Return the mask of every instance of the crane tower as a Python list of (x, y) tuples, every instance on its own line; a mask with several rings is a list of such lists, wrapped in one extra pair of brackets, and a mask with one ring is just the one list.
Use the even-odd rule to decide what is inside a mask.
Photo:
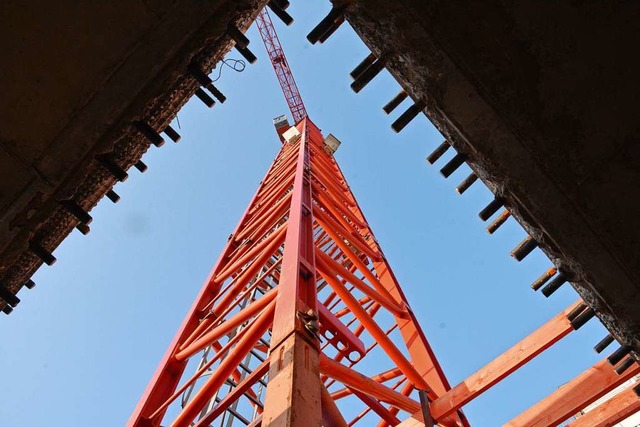
[[(128, 427), (229, 427), (233, 426), (342, 427), (350, 426), (453, 427), (470, 426), (461, 408), (593, 318), (593, 311), (580, 299), (455, 387), (450, 386), (394, 274), (333, 155), (341, 143), (331, 134), (325, 136), (309, 117), (267, 10), (263, 9), (256, 22), (295, 124), (291, 127), (286, 119), (278, 119), (276, 125), (282, 146), (214, 266), (128, 422)], [(640, 374), (640, 366), (627, 356), (629, 349), (623, 346), (506, 424), (510, 427), (554, 427)], [(614, 424), (640, 408), (640, 386), (635, 385), (574, 421), (569, 426), (605, 427)], [(312, 31), (319, 40), (325, 39), (342, 21), (335, 9)], [(373, 53), (357, 68), (363, 77), (355, 80), (370, 80), (381, 68)], [(292, 21), (284, 10), (288, 1), (269, 2), (269, 6), (286, 22)], [(595, 347), (599, 353), (614, 340), (609, 336)], [(431, 157), (439, 157), (445, 151), (439, 148)]]
[[(307, 113), (266, 8), (256, 21), (295, 122), (283, 133), (281, 148), (196, 299), (128, 423), (131, 427), (156, 426), (188, 427), (251, 425), (296, 426), (396, 425), (406, 418), (422, 422), (429, 416), (427, 404), (447, 391), (450, 387), (421, 328), (333, 155), (340, 142), (331, 135), (324, 137)], [(455, 412), (442, 418), (451, 426), (468, 425), (461, 413)]]

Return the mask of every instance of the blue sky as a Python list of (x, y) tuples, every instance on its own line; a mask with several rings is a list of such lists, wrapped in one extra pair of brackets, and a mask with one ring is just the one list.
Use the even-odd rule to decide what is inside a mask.
[[(152, 149), (143, 157), (150, 169), (143, 175), (131, 170), (129, 179), (115, 188), (123, 199), (116, 206), (105, 198), (92, 213), (94, 220), (88, 237), (75, 232), (54, 252), (59, 261), (52, 267), (42, 267), (35, 276), (36, 290), (20, 292), (23, 303), (0, 323), (0, 332), (4, 338), (0, 358), (4, 373), (0, 397), (0, 424), (13, 427), (52, 426), (121, 426), (126, 421), (197, 292), (279, 148), (271, 119), (288, 111), (257, 31), (250, 29), (251, 48), (260, 60), (240, 73), (225, 68), (217, 85), (228, 97), (228, 101), (209, 110), (195, 98), (179, 113), (182, 142)], [(389, 128), (394, 118), (386, 116), (380, 108), (401, 89), (385, 71), (356, 96), (349, 88), (349, 71), (369, 52), (348, 25), (344, 25), (323, 45), (311, 46), (304, 37), (330, 7), (328, 2), (294, 2), (289, 11), (297, 21), (290, 27), (275, 23), (311, 118), (324, 132), (336, 135), (343, 142), (336, 157), (391, 264), (452, 384), (459, 382), (573, 302), (578, 296), (566, 285), (549, 299), (530, 291), (529, 283), (551, 264), (538, 249), (519, 264), (509, 257), (509, 252), (526, 234), (512, 219), (491, 237), (476, 214), (493, 198), (479, 182), (461, 197), (454, 192), (455, 185), (467, 175), (466, 165), (446, 180), (423, 160), (443, 139), (423, 115), (418, 117), (398, 135)], [(499, 426), (600, 359), (590, 348), (606, 333), (597, 321), (590, 322), (465, 408), (468, 417), (475, 426)], [(227, 57), (240, 58), (233, 50)]]

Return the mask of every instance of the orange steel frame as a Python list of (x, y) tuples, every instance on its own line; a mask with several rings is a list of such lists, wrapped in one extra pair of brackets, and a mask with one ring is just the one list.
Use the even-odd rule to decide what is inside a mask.
[[(325, 148), (322, 133), (307, 117), (296, 126), (301, 136), (296, 142), (284, 144), (200, 292), (129, 421), (128, 426), (207, 426), (223, 417), (265, 425), (372, 425), (397, 425), (400, 416), (422, 418), (426, 409), (420, 402), (420, 390), (433, 402), (451, 389), (376, 240), (332, 155)], [(469, 425), (460, 411), (451, 411), (439, 421), (444, 425), (463, 426)], [(367, 360), (376, 361), (367, 368), (380, 367), (381, 374), (366, 374), (358, 369)]]
[[(267, 11), (263, 10), (258, 18), (259, 30), (294, 118), (300, 137), (283, 145), (222, 252), (128, 422), (128, 427), (283, 426), (293, 427), (371, 425), (384, 426), (470, 426), (461, 409), (574, 330), (571, 320), (587, 307), (579, 300), (458, 385), (451, 388), (412, 310), (341, 171), (318, 128), (310, 121)], [(511, 427), (548, 427), (561, 423), (640, 372), (637, 363), (618, 375), (606, 358), (506, 424)], [(573, 426), (609, 426), (640, 410), (640, 399), (630, 388), (569, 424)]]
[[(301, 135), (296, 141), (284, 143), (196, 299), (130, 419), (129, 427), (169, 426), (174, 427), (222, 425), (303, 426), (400, 425), (405, 418), (407, 425), (469, 426), (461, 410), (467, 404), (574, 330), (568, 317), (583, 306), (579, 300), (457, 386), (450, 387), (419, 324), (338, 165), (326, 147), (320, 130), (306, 117), (295, 126)], [(605, 359), (507, 424), (511, 426), (552, 426), (564, 421), (640, 371), (637, 364), (619, 376)], [(606, 420), (639, 410), (629, 391), (598, 411)], [(613, 407), (614, 402), (624, 402), (625, 408)]]

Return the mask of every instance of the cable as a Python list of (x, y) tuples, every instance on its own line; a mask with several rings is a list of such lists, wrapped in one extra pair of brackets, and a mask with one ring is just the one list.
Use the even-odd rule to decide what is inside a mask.
[[(232, 59), (223, 59), (222, 64), (228, 67), (237, 72), (243, 72), (246, 67), (246, 63), (244, 60)], [(221, 65), (218, 69), (218, 74), (216, 78), (212, 79), (213, 83), (217, 81), (221, 78), (222, 72), (223, 67)]]

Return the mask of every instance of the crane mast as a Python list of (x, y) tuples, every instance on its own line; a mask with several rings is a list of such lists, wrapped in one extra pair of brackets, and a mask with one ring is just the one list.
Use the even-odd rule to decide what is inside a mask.
[(256, 20), (258, 29), (267, 51), (271, 62), (289, 108), (292, 114), (294, 122), (298, 123), (307, 116), (306, 110), (301, 96), (274, 27), (273, 23), (266, 8), (263, 8)]

